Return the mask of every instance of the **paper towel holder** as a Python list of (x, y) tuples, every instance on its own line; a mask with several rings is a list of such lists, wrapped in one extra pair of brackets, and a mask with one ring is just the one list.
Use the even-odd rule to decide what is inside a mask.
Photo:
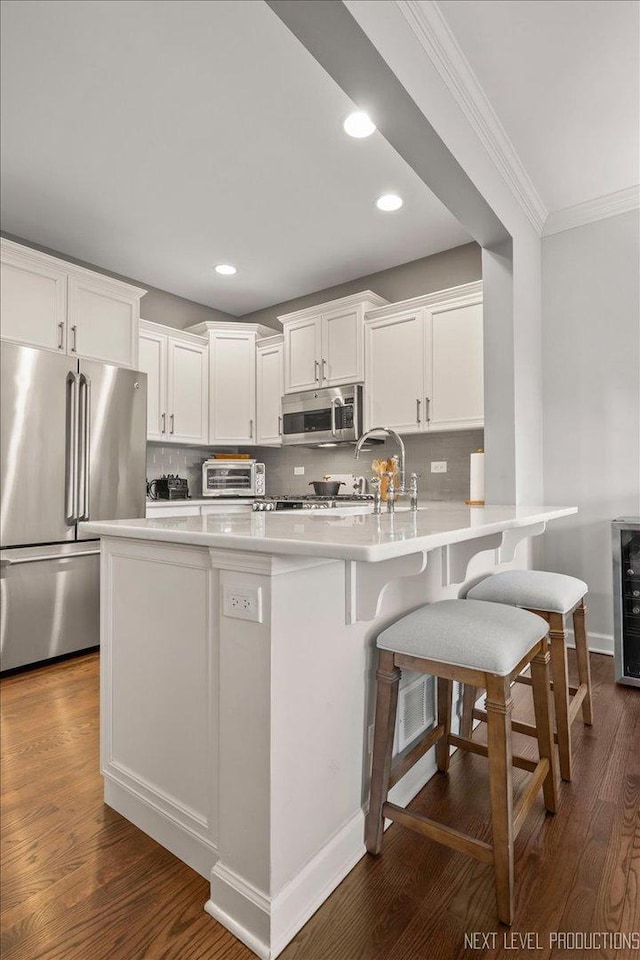
[[(472, 506), (485, 506), (485, 499), (469, 499), (464, 501), (465, 505)], [(475, 453), (484, 455), (484, 448), (478, 448)], [(484, 493), (484, 488), (482, 492)], [(481, 485), (484, 486), (484, 484)]]

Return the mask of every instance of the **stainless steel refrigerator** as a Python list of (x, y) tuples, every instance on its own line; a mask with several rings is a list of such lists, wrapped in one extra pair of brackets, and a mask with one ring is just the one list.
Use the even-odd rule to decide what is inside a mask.
[(3, 671), (99, 644), (99, 542), (82, 536), (77, 528), (80, 521), (144, 517), (145, 508), (146, 436), (146, 374), (106, 364), (68, 357), (3, 341), (0, 350), (1, 357), (0, 622), (0, 667)]

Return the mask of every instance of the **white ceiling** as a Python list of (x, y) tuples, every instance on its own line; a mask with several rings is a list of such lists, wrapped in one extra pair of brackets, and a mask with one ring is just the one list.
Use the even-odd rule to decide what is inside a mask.
[[(361, 142), (345, 136), (340, 125), (354, 105), (261, 0), (81, 2), (7, 0), (3, 5), (2, 72), (2, 230), (236, 315), (468, 242), (470, 237), (379, 134)], [(405, 197), (405, 207), (395, 214), (381, 214), (373, 205), (377, 195), (393, 190)], [(219, 277), (211, 268), (221, 262), (236, 264), (240, 272), (232, 279)]]
[(555, 211), (626, 189), (639, 182), (640, 158), (639, 5), (633, 0), (436, 0), (439, 8), (548, 211)]

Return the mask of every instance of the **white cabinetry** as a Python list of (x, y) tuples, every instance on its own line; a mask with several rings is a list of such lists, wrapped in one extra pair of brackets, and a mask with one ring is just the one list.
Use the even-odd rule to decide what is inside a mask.
[(332, 386), (362, 381), (364, 377), (363, 325), (366, 312), (387, 303), (384, 299), (368, 290), (360, 293), (279, 317), (284, 329), (284, 393), (291, 393), (323, 386)]
[(208, 342), (203, 338), (142, 320), (140, 324), (140, 337), (139, 358), (140, 369), (147, 374), (147, 440), (187, 444), (206, 444), (208, 439), (208, 379), (207, 362)]
[(482, 282), (476, 282), (391, 305), (369, 312), (365, 320), (365, 428), (383, 424), (403, 433), (413, 433), (476, 428), (484, 426), (483, 387)]
[(256, 408), (257, 444), (275, 446), (282, 444), (281, 429), (281, 400), (284, 388), (283, 345), (283, 336), (277, 335), (258, 342), (256, 353)]
[(209, 420), (208, 443), (226, 446), (256, 445), (256, 339), (274, 332), (270, 329), (256, 324), (205, 322), (189, 328), (190, 332), (208, 338), (209, 352)]
[(74, 265), (7, 240), (1, 241), (1, 292), (2, 338), (74, 356), (135, 368), (138, 361), (138, 333), (139, 301), (146, 291)]

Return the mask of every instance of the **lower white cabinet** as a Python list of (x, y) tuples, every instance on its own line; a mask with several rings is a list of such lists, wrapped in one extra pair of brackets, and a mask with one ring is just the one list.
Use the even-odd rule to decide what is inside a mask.
[(256, 353), (256, 418), (257, 444), (262, 445), (279, 446), (282, 442), (281, 398), (284, 392), (284, 351), (283, 336), (279, 335), (258, 342)]
[(369, 312), (365, 319), (365, 429), (385, 425), (404, 434), (478, 428), (484, 427), (482, 282), (477, 282), (394, 304)]
[(172, 443), (191, 444), (206, 444), (208, 440), (208, 345), (206, 339), (146, 321), (140, 321), (139, 363), (141, 371), (147, 373), (147, 440)]

